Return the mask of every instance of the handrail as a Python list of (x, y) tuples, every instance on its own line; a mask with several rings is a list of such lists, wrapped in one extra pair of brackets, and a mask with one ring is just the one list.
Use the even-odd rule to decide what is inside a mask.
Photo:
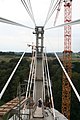
[(53, 115), (55, 120), (55, 114), (54, 105), (52, 92), (51, 85), (50, 77), (49, 72), (48, 66), (47, 57), (45, 53), (46, 59), (47, 68), (48, 74), (48, 78), (50, 90), (51, 97), (52, 109)]

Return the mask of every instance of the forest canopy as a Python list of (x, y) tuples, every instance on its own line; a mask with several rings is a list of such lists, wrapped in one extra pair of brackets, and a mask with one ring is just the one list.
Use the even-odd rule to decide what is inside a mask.
[[(27, 81), (28, 79), (29, 74), (31, 59), (31, 53), (28, 54), (27, 53), (21, 63), (12, 79), (12, 80), (9, 85), (4, 95), (0, 101), (0, 105), (1, 105), (14, 98), (15, 96), (16, 98), (17, 86), (19, 85), (19, 81), (20, 83), (24, 83), (25, 78)], [(52, 85), (53, 95), (54, 99), (55, 109), (59, 110), (61, 113), (61, 109), (62, 93), (62, 70), (58, 62), (54, 56), (55, 55), (49, 54), (48, 55), (48, 60), (50, 76)], [(0, 52), (0, 91), (1, 91), (4, 85), (8, 79), (10, 75), (18, 61), (20, 57), (21, 53), (19, 54), (15, 54), (14, 52), (8, 53), (5, 54), (5, 53)], [(76, 59), (72, 61), (72, 80), (77, 89), (80, 95), (80, 64), (79, 60)], [(80, 104), (77, 99), (72, 89), (71, 91), (71, 120), (79, 120), (80, 118)]]

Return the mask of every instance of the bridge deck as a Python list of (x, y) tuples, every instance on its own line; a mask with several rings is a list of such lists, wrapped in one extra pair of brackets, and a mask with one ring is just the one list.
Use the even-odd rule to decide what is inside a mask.
[[(41, 110), (41, 108), (37, 108), (35, 112), (34, 117), (30, 120), (54, 120), (53, 114), (52, 116), (52, 114), (51, 109), (47, 108), (49, 109), (44, 109), (44, 111)], [(56, 119), (55, 120), (68, 120), (64, 115), (59, 112), (60, 111), (55, 110), (55, 115)], [(43, 113), (42, 114), (42, 112), (43, 112)]]
[[(25, 109), (24, 114), (22, 110), (21, 113), (23, 113), (22, 118), (24, 120), (54, 120), (53, 114), (52, 116), (52, 114), (51, 109), (47, 108), (49, 109), (44, 109), (44, 111), (42, 110), (40, 109), (42, 108), (37, 108), (33, 116), (32, 114), (29, 119), (29, 115), (28, 117), (29, 113), (29, 109)], [(55, 115), (56, 119), (55, 120), (68, 120), (64, 115), (59, 112), (60, 111), (55, 110)], [(19, 118), (20, 117), (16, 116), (16, 119), (14, 119), (15, 117), (14, 116), (12, 117), (8, 120), (19, 120)], [(41, 112), (43, 111), (43, 113)], [(43, 118), (43, 116), (44, 116), (44, 117)]]
[(38, 107), (38, 105), (34, 114), (34, 118), (43, 118), (44, 117), (43, 114), (42, 107)]

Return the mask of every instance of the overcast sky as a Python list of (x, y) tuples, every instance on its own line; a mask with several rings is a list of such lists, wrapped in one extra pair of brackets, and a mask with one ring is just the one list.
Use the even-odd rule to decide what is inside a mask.
[[(32, 49), (28, 48), (27, 49), (27, 44), (32, 44), (33, 41), (35, 43), (36, 38), (34, 37), (36, 36), (31, 33), (35, 30), (30, 30), (25, 28), (17, 27), (12, 25), (8, 25), (4, 23), (0, 23), (0, 51), (24, 51), (26, 47), (28, 52), (29, 51)], [(16, 22), (21, 23), (28, 26), (33, 27), (34, 27), (34, 25), (32, 21), (26, 11), (21, 2), (21, 0), (0, 0), (0, 17), (2, 17)], [(47, 31), (45, 31), (44, 38), (44, 43), (46, 47), (48, 52), (59, 51), (63, 51), (64, 47), (63, 48), (64, 42), (64, 33), (63, 28), (56, 28), (58, 29), (54, 29)], [(39, 25), (43, 26), (46, 18), (50, 3), (51, 0), (31, 0), (32, 7), (35, 19), (37, 25)], [(80, 51), (80, 25), (76, 25), (72, 27), (72, 51), (77, 52), (75, 51)], [(72, 5), (72, 20), (75, 20), (80, 19), (80, 0), (73, 0)], [(56, 24), (60, 24), (63, 23), (64, 19), (64, 6), (62, 5), (61, 11), (60, 11), (58, 19)], [(51, 17), (51, 18), (46, 26), (47, 27), (52, 27), (54, 22), (55, 14)]]

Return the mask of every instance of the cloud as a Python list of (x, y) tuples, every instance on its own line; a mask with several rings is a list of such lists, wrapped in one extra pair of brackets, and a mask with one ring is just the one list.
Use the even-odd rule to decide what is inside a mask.
[[(8, 50), (10, 49), (11, 51), (24, 50), (24, 46), (26, 46), (26, 43), (32, 43), (33, 40), (34, 44), (36, 39), (35, 35), (32, 34), (33, 30), (31, 30), (23, 28), (13, 26), (0, 23), (0, 50)], [(34, 25), (28, 14), (22, 4), (20, 0), (0, 0), (0, 17), (3, 17), (14, 21), (17, 22), (33, 27), (34, 27)], [(64, 47), (63, 48), (64, 40), (64, 33), (63, 28), (57, 28), (59, 29), (55, 29), (45, 32), (44, 37), (45, 46), (47, 46), (47, 48), (49, 51), (53, 51), (53, 48), (56, 51), (60, 50), (63, 51)], [(43, 25), (46, 18), (49, 7), (50, 1), (48, 0), (31, 0), (32, 6), (33, 11), (35, 19), (37, 23), (37, 25)], [(80, 28), (77, 28), (78, 26), (75, 27), (72, 27), (72, 50), (76, 50), (78, 51), (80, 47), (79, 48), (80, 40), (79, 41), (80, 32), (79, 34)], [(75, 0), (77, 1), (72, 1), (73, 6), (72, 10), (73, 12), (72, 18), (73, 20), (79, 18), (80, 18), (79, 10), (80, 0)], [(60, 24), (64, 22), (64, 6), (62, 6), (62, 8), (59, 14), (58, 19), (56, 24)], [(55, 15), (56, 14), (54, 14), (49, 21), (46, 27), (48, 27), (53, 26)]]

